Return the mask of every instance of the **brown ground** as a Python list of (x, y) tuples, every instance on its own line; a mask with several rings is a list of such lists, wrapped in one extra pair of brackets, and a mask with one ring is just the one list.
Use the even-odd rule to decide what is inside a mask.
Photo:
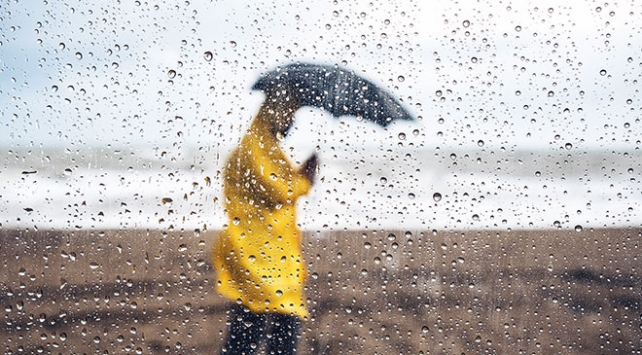
[[(311, 318), (304, 323), (300, 348), (302, 354), (456, 354), (465, 353), (532, 354), (587, 354), (638, 353), (642, 352), (642, 298), (641, 229), (586, 231), (419, 232), (349, 231), (308, 235), (305, 247), (311, 275), (308, 285)], [(143, 231), (65, 231), (33, 232), (0, 230), (0, 302), (5, 315), (0, 330), (2, 353), (216, 353), (225, 332), (229, 303), (216, 294), (208, 252), (215, 233)]]

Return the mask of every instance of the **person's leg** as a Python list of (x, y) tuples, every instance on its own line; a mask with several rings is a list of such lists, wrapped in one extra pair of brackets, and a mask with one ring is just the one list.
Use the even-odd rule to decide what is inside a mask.
[(241, 354), (250, 355), (255, 353), (259, 347), (260, 342), (265, 330), (266, 316), (253, 313), (245, 307), (238, 305), (234, 305), (231, 311), (230, 320), (226, 342), (220, 354)]
[(282, 355), (286, 354), (291, 355), (297, 353), (297, 346), (298, 334), (301, 326), (301, 322), (299, 318), (295, 316), (280, 314), (270, 314), (268, 327), (267, 354), (278, 354)]

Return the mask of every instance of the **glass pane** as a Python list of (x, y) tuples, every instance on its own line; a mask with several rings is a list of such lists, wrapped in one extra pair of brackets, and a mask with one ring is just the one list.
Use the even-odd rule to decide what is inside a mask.
[[(246, 322), (250, 313), (233, 313), (238, 302), (269, 324), (255, 340), (246, 333), (240, 342), (265, 353), (280, 323), (296, 335), (299, 353), (573, 353), (637, 353), (642, 349), (642, 299), (639, 248), (642, 233), (640, 174), (642, 170), (639, 79), (642, 62), (639, 21), (642, 15), (635, 3), (543, 2), (325, 2), (277, 1), (266, 3), (236, 0), (211, 2), (6, 2), (2, 6), (0, 37), (0, 296), (5, 318), (0, 337), (3, 353), (209, 353), (222, 349), (238, 317)], [(221, 241), (239, 243), (226, 250)], [(285, 304), (296, 297), (302, 297), (300, 304)]]

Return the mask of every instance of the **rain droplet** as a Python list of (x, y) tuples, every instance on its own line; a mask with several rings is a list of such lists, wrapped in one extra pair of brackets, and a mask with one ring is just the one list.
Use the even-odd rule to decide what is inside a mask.
[(605, 69), (601, 69), (603, 70), (600, 70), (600, 74), (601, 76), (605, 76), (607, 73), (607, 71)]
[(406, 138), (406, 134), (402, 132), (400, 134), (399, 132), (398, 138), (401, 140), (405, 140)]
[(233, 220), (233, 224), (235, 225), (239, 225), (241, 221), (240, 218), (236, 217)]
[(176, 72), (175, 70), (169, 70), (167, 74), (170, 79), (174, 79), (175, 78), (177, 73)]
[(405, 81), (405, 77), (400, 75), (400, 77), (399, 75), (397, 79), (399, 82), (403, 82)]
[(567, 150), (571, 150), (573, 146), (571, 143), (567, 143), (566, 142), (565, 147)]
[(470, 26), (470, 22), (469, 20), (465, 20), (462, 22), (462, 26), (466, 28)]
[(207, 61), (211, 61), (213, 58), (213, 53), (209, 51), (206, 51), (204, 54), (204, 59)]
[(237, 46), (237, 43), (235, 41), (231, 41), (229, 42), (231, 47), (233, 47), (233, 48)]
[(433, 199), (435, 202), (439, 202), (442, 198), (442, 195), (439, 193), (437, 192), (433, 194)]
[(282, 296), (283, 294), (283, 292), (281, 290), (277, 290), (276, 293), (277, 296)]
[(483, 147), (485, 143), (484, 142), (483, 140), (479, 140), (477, 143), (477, 144), (479, 147)]
[(388, 182), (386, 181), (388, 181), (386, 177), (381, 177), (380, 180), (381, 183), (384, 184)]
[(76, 52), (75, 55), (77, 59), (81, 60), (83, 57), (82, 53), (78, 52)]

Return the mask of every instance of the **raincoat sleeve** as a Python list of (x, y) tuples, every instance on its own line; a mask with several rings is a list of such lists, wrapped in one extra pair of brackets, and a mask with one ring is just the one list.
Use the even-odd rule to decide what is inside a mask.
[(282, 204), (295, 199), (305, 194), (309, 191), (311, 185), (303, 173), (292, 167), (287, 158), (280, 149), (267, 149), (261, 148), (260, 143), (255, 141), (250, 141), (247, 153), (252, 155), (248, 162), (252, 166), (248, 169), (253, 172), (253, 177), (257, 180), (259, 191), (255, 192), (262, 195), (265, 200), (271, 200), (277, 204)]

